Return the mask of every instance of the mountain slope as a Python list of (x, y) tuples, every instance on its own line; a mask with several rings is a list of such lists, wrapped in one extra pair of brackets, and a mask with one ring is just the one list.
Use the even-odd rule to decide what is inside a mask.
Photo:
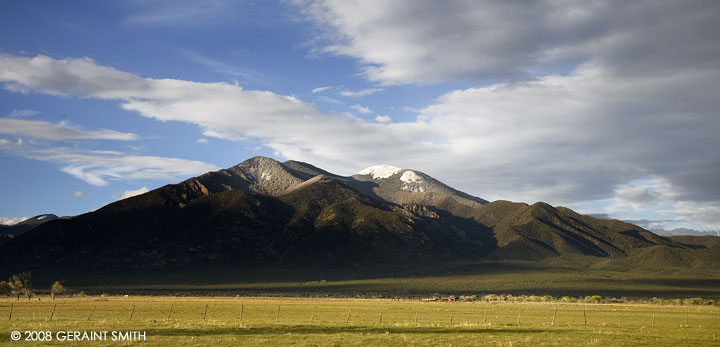
[(682, 245), (657, 235), (631, 224), (615, 220), (598, 219), (578, 214), (571, 210), (563, 207), (556, 208), (544, 203), (537, 203), (530, 205), (498, 201), (483, 206), (474, 211), (474, 218), (483, 224), (492, 227), (498, 242), (498, 249), (491, 255), (500, 259), (518, 259), (537, 260), (561, 255), (574, 254), (616, 258), (630, 255), (634, 250), (657, 245), (674, 248), (684, 248)]

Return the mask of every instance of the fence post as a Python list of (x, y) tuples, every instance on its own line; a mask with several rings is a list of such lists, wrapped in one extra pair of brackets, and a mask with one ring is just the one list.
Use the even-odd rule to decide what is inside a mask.
[(166, 321), (169, 321), (170, 319), (174, 304), (175, 303), (171, 303), (171, 307), (170, 308), (167, 316)]
[(133, 317), (135, 308), (135, 306), (133, 303), (131, 313), (129, 319), (131, 321)]
[(345, 323), (348, 323), (349, 322), (350, 314), (351, 310), (349, 309), (348, 308), (348, 312), (347, 314)]
[(656, 314), (654, 310), (653, 313), (651, 325), (651, 327), (654, 327), (655, 322), (655, 318)]
[(310, 320), (310, 323), (312, 323), (314, 319), (315, 311), (316, 308), (314, 306), (313, 309)]
[(587, 325), (587, 320), (586, 311), (587, 310), (583, 309), (584, 323), (584, 325)]
[(9, 317), (8, 321), (9, 320), (13, 319), (12, 318), (13, 310), (13, 303), (11, 302)]
[(623, 315), (622, 311), (620, 311), (619, 324), (618, 326), (621, 327)]
[(555, 326), (554, 325), (556, 319), (557, 311), (557, 307), (555, 307), (554, 312), (553, 318), (551, 324), (551, 326)]
[(92, 311), (90, 313), (87, 318), (88, 322), (90, 320), (93, 314), (96, 309), (96, 307), (93, 307)]
[(280, 321), (279, 320), (280, 309), (280, 305), (279, 304), (277, 309), (276, 316), (276, 322)]
[(522, 312), (522, 308), (521, 308), (519, 313), (518, 316), (516, 324), (519, 325), (520, 325), (521, 314)]
[(488, 312), (487, 307), (484, 314), (483, 324), (487, 324), (487, 314)]
[(52, 320), (57, 304), (55, 304), (54, 303), (53, 308), (50, 315), (49, 320)]
[(244, 305), (241, 305), (240, 321), (242, 322), (243, 318), (244, 309)]
[(451, 323), (453, 323), (454, 309), (451, 309), (450, 322)]
[(209, 303), (208, 305), (207, 303), (204, 310), (203, 319), (203, 321), (206, 321), (206, 317)]
[(416, 324), (418, 322), (419, 308), (416, 310), (415, 321)]
[(381, 309), (379, 318), (379, 322), (382, 323), (383, 314), (383, 310)]

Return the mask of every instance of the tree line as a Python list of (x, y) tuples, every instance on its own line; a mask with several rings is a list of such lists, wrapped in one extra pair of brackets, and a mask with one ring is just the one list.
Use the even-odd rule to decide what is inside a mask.
[[(16, 296), (18, 301), (19, 301), (21, 297), (26, 297), (30, 301), (34, 295), (35, 297), (35, 291), (32, 282), (32, 277), (31, 272), (19, 272), (21, 273), (14, 274), (6, 281), (0, 281), (0, 295), (12, 295)], [(54, 300), (55, 296), (68, 294), (69, 292), (60, 281), (55, 281), (50, 288), (51, 299)]]

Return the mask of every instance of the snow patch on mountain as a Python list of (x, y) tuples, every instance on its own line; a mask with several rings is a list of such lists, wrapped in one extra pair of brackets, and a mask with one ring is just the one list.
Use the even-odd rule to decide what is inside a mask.
[(423, 184), (424, 181), (420, 175), (410, 170), (406, 170), (400, 178), (403, 183), (400, 189), (410, 192), (425, 192), (425, 188)]
[(394, 166), (386, 165), (376, 165), (364, 169), (357, 174), (360, 175), (372, 175), (373, 179), (381, 179), (388, 178), (392, 176), (403, 169)]
[(423, 181), (422, 178), (413, 171), (408, 170), (404, 172), (400, 179), (402, 182), (409, 183), (414, 182), (418, 182), (418, 183)]

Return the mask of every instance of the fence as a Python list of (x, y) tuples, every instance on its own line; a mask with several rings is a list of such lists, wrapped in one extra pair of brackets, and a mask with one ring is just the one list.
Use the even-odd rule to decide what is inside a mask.
[(624, 327), (639, 326), (657, 328), (697, 325), (712, 326), (720, 323), (718, 311), (712, 308), (697, 308), (642, 306), (637, 307), (594, 305), (548, 305), (514, 304), (509, 305), (466, 303), (429, 303), (411, 302), (395, 303), (362, 301), (357, 303), (349, 301), (331, 302), (261, 302), (224, 300), (220, 301), (198, 300), (149, 299), (142, 300), (92, 301), (61, 300), (54, 302), (0, 302), (0, 313), (10, 321), (88, 321), (117, 322), (122, 321), (151, 322), (228, 322), (240, 324), (356, 324), (360, 325), (387, 324), (508, 326), (611, 326)]

